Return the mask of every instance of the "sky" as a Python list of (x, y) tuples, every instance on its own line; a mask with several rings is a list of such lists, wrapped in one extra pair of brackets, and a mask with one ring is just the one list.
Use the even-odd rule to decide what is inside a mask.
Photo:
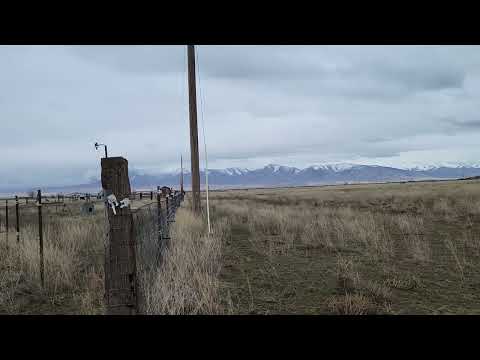
[[(200, 46), (196, 47), (198, 71), (197, 78), (198, 120), (201, 167), (204, 166), (204, 134), (206, 138), (209, 168), (241, 167), (255, 169), (271, 163), (303, 168), (311, 165), (343, 162), (408, 167), (449, 162), (479, 163), (480, 101), (480, 47), (474, 46)], [(130, 169), (152, 174), (170, 171), (180, 167), (180, 155), (184, 157), (184, 166), (189, 167), (190, 156), (186, 46), (97, 46), (0, 46), (0, 151), (1, 156), (0, 185), (70, 185), (82, 183), (100, 175), (100, 159), (103, 153), (94, 149), (95, 141), (108, 144), (109, 156), (122, 156), (128, 159)]]

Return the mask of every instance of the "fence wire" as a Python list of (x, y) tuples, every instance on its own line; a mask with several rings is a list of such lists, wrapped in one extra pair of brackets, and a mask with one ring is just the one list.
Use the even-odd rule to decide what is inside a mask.
[[(35, 198), (20, 198), (18, 202), (14, 198), (0, 199), (0, 247), (14, 249), (18, 246), (18, 251), (32, 257), (31, 275), (47, 287), (59, 285), (59, 276), (62, 272), (62, 254), (70, 256), (77, 261), (81, 261), (81, 268), (97, 267), (105, 261), (109, 227), (106, 217), (106, 207), (103, 197), (92, 196), (63, 198), (58, 197), (42, 198), (41, 207)], [(160, 269), (163, 257), (170, 240), (170, 225), (174, 220), (175, 214), (184, 197), (183, 193), (176, 191), (169, 194), (162, 194), (155, 192), (144, 193), (141, 197), (136, 193), (136, 200), (132, 201), (131, 206), (136, 254), (137, 282), (139, 306), (143, 301), (141, 284), (151, 284), (152, 278)], [(78, 274), (79, 278), (84, 276), (83, 272)]]
[(159, 197), (154, 201), (132, 210), (134, 232), (136, 248), (137, 293), (138, 311), (140, 313), (144, 312), (145, 298), (145, 289), (153, 284), (160, 268), (164, 257), (165, 251), (169, 245), (170, 241), (170, 229), (171, 225), (174, 221), (176, 211), (181, 204), (184, 198), (184, 194), (180, 192), (175, 193), (160, 199)]

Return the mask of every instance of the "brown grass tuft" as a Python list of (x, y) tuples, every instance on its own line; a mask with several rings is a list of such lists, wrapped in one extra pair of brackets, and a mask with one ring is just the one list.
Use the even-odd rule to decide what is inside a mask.
[(369, 298), (361, 294), (348, 294), (337, 296), (333, 296), (329, 297), (326, 301), (328, 307), (333, 314), (346, 315), (367, 315), (376, 313), (376, 308), (374, 304), (369, 300)]

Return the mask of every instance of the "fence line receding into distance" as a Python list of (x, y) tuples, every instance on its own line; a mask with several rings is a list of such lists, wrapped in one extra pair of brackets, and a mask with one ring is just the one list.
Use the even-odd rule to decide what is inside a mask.
[[(92, 214), (96, 212), (95, 205), (101, 205), (108, 212), (109, 206), (103, 193), (94, 194), (90, 193), (58, 194), (51, 194), (45, 195), (39, 190), (36, 195), (32, 192), (31, 196), (15, 196), (7, 198), (0, 198), (0, 232), (3, 236), (7, 246), (16, 246), (8, 240), (15, 234), (16, 242), (18, 247), (24, 241), (37, 239), (39, 248), (39, 278), (41, 285), (45, 287), (45, 266), (49, 266), (44, 257), (44, 249), (45, 243), (50, 241), (49, 237), (53, 230), (48, 227), (61, 218), (84, 217), (87, 225), (89, 219), (93, 219)], [(129, 207), (132, 217), (132, 236), (127, 242), (133, 240), (138, 267), (136, 271), (146, 277), (147, 272), (161, 264), (162, 255), (170, 240), (170, 225), (174, 220), (175, 214), (184, 199), (185, 193), (166, 187), (158, 186), (156, 190), (130, 192), (127, 199), (131, 200)], [(141, 297), (133, 305), (135, 314), (139, 312), (138, 303), (144, 302)], [(134, 279), (136, 283), (138, 277), (135, 273)], [(137, 282), (133, 288), (138, 288)], [(107, 301), (107, 313), (109, 305)]]

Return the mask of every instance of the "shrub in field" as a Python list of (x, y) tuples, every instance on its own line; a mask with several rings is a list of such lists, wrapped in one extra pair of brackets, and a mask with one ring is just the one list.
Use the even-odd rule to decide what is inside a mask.
[(337, 258), (337, 269), (336, 269), (338, 285), (341, 290), (346, 293), (351, 292), (356, 290), (360, 283), (360, 278), (358, 273), (355, 269), (352, 259), (347, 259), (339, 255)]
[(413, 259), (419, 262), (428, 262), (431, 258), (431, 249), (429, 243), (425, 238), (425, 229), (423, 217), (408, 215), (399, 215), (392, 217), (393, 225), (397, 227), (401, 235), (408, 252)]
[(369, 298), (361, 294), (354, 294), (346, 293), (348, 294), (337, 296), (332, 296), (327, 299), (326, 302), (329, 309), (333, 314), (346, 315), (363, 315), (374, 314), (376, 313), (376, 309), (375, 305), (371, 302)]

